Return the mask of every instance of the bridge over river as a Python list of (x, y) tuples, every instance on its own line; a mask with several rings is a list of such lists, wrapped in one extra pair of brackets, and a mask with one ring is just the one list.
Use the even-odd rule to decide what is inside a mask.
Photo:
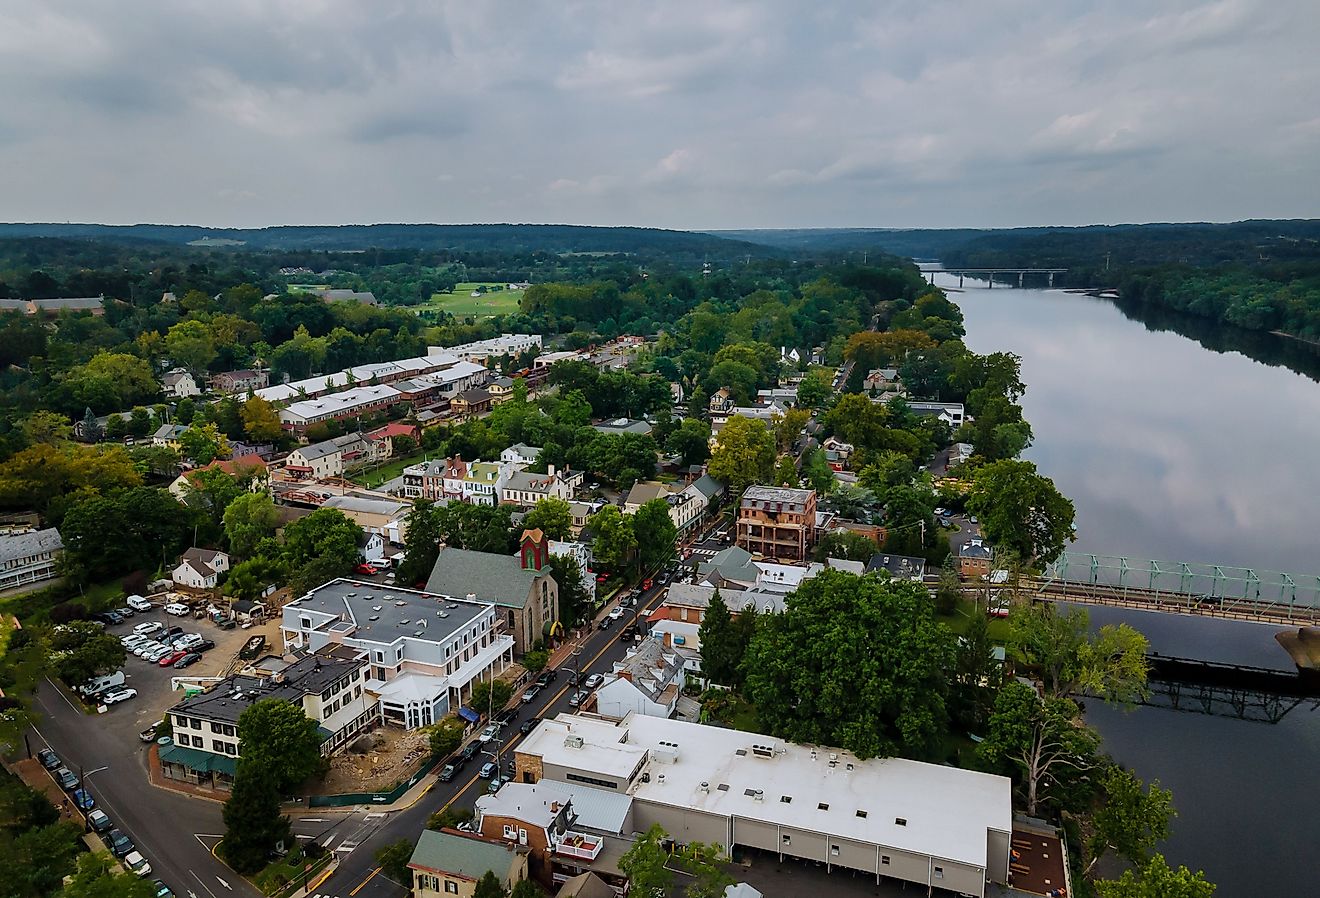
[(1134, 559), (1130, 557), (1067, 551), (1038, 575), (1021, 585), (1040, 599), (1053, 600), (1288, 625), (1320, 625), (1320, 577), (1221, 565)]
[(960, 289), (964, 284), (964, 279), (966, 275), (982, 276), (988, 281), (988, 288), (993, 289), (996, 275), (1017, 275), (1017, 287), (1020, 289), (1024, 287), (1027, 275), (1045, 275), (1048, 288), (1053, 288), (1055, 275), (1066, 272), (1067, 268), (1024, 268), (1002, 267), (943, 267), (939, 268), (919, 268), (921, 272), (933, 286), (935, 274), (958, 275)]

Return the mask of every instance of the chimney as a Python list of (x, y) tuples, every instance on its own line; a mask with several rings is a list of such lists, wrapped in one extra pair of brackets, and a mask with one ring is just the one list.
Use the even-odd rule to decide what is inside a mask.
[(547, 468), (547, 476), (553, 479), (556, 473), (556, 468), (554, 464), (549, 464)]

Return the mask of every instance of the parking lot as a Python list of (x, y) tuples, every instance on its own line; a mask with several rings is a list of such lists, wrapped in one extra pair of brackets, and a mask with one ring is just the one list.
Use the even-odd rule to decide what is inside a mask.
[(125, 675), (124, 687), (137, 690), (137, 697), (111, 706), (101, 718), (101, 728), (113, 739), (136, 739), (139, 732), (162, 718), (165, 712), (182, 698), (182, 693), (170, 690), (173, 677), (214, 677), (222, 674), (248, 639), (258, 633), (266, 635), (268, 647), (278, 642), (278, 622), (272, 621), (246, 629), (238, 627), (226, 631), (210, 620), (169, 615), (162, 611), (162, 603), (153, 600), (153, 610), (138, 613), (122, 623), (107, 626), (107, 632), (120, 638), (133, 633), (136, 626), (153, 621), (165, 628), (179, 626), (187, 633), (195, 633), (215, 643), (214, 647), (202, 653), (201, 660), (185, 669), (177, 670), (171, 666), (163, 667), (134, 656), (130, 649), (121, 668)]

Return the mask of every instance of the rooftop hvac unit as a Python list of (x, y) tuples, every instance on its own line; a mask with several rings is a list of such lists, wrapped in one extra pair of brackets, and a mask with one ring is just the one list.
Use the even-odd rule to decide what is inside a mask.
[(753, 800), (758, 801), (758, 802), (763, 801), (763, 790), (759, 789), (755, 789), (753, 795)]
[(572, 734), (565, 738), (565, 746), (570, 748), (581, 749), (584, 745), (584, 740), (582, 736), (576, 734)]
[(662, 785), (665, 781), (666, 777), (664, 773), (659, 773), (657, 776), (657, 782)]
[(774, 756), (774, 747), (770, 745), (758, 744), (752, 744), (752, 753), (758, 757), (771, 758)]
[(700, 791), (708, 793), (709, 791), (709, 783), (706, 781), (702, 781), (700, 784)]

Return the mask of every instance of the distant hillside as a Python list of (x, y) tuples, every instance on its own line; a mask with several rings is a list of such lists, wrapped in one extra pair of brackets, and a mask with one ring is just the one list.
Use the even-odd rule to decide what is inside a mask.
[(786, 251), (813, 255), (864, 252), (883, 252), (902, 257), (917, 258), (938, 258), (950, 247), (960, 245), (973, 238), (997, 232), (977, 229), (758, 229), (709, 231), (715, 236), (758, 244)]
[(666, 256), (709, 257), (713, 260), (751, 255), (764, 256), (779, 254), (763, 245), (701, 233), (634, 227), (595, 227), (562, 225), (498, 224), (445, 225), (433, 224), (392, 224), (321, 226), (285, 226), (255, 229), (208, 228), (199, 226), (142, 224), (119, 226), (94, 224), (0, 223), (0, 238), (46, 237), (142, 243), (147, 242), (242, 250), (328, 250), (407, 249), (472, 251), (625, 254), (643, 257)]

